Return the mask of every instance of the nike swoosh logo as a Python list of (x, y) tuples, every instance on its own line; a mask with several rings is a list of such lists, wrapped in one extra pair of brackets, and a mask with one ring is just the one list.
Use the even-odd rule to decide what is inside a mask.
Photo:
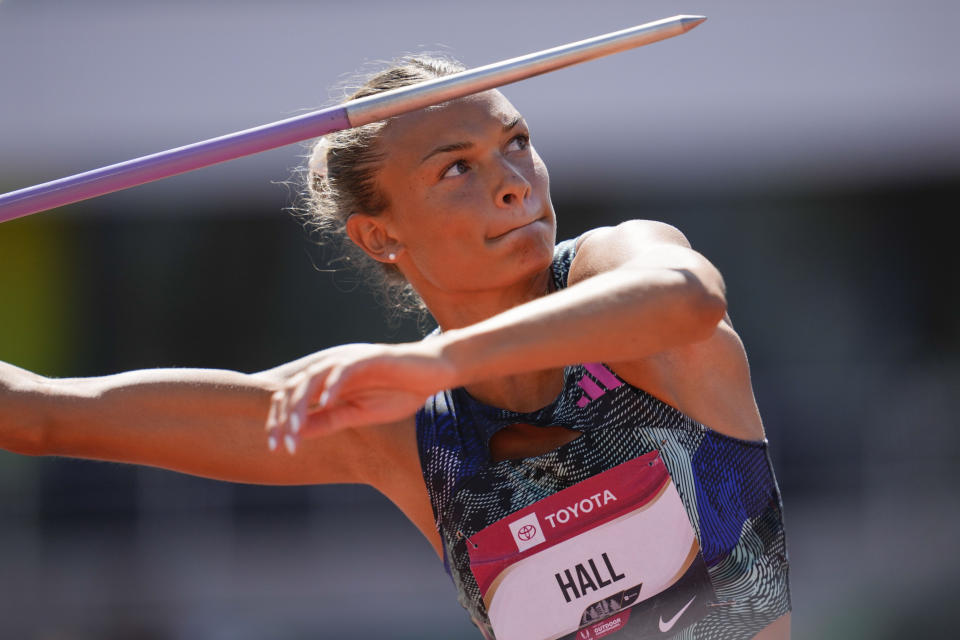
[(678, 613), (669, 620), (665, 622), (661, 614), (659, 621), (659, 630), (663, 633), (670, 631), (682, 614), (686, 611), (696, 598), (695, 595)]

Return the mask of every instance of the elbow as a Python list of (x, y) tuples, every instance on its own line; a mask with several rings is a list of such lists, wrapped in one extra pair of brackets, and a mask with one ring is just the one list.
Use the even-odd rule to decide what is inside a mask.
[(694, 313), (696, 320), (697, 331), (693, 342), (704, 340), (712, 336), (727, 313), (727, 304), (725, 294), (721, 291), (707, 291), (700, 292), (694, 305)]
[(711, 273), (699, 276), (687, 270), (681, 270), (684, 282), (678, 290), (677, 321), (675, 325), (683, 335), (678, 336), (681, 342), (692, 343), (703, 341), (711, 337), (727, 313), (727, 304), (724, 285), (719, 273), (713, 268)]

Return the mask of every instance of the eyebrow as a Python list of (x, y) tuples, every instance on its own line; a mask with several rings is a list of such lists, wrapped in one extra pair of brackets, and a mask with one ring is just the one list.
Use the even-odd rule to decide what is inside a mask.
[(503, 126), (503, 132), (508, 132), (514, 128), (523, 121), (523, 117), (519, 114), (517, 117), (508, 123)]
[[(438, 154), (465, 150), (473, 147), (475, 143), (469, 142), (459, 142), (440, 146), (433, 149), (422, 158), (420, 164), (421, 164), (433, 156)], [(516, 118), (503, 125), (503, 132), (506, 133), (513, 129), (523, 121), (523, 117), (518, 115)]]

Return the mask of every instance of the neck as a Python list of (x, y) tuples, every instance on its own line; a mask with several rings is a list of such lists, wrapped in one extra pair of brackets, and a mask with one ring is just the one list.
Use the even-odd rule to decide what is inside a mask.
[(448, 292), (426, 287), (424, 291), (417, 289), (424, 302), (443, 331), (447, 331), (472, 325), (512, 308), (546, 295), (553, 289), (551, 272), (549, 268), (536, 273), (530, 277), (505, 287), (485, 290), (461, 291)]
[[(553, 290), (552, 271), (548, 268), (508, 287), (489, 290), (462, 292), (429, 291), (421, 294), (427, 306), (444, 332), (474, 324), (517, 306), (544, 296)], [(562, 369), (532, 372), (516, 375), (508, 375), (475, 382), (464, 387), (474, 398), (489, 405), (521, 412), (530, 412), (541, 408), (556, 398), (563, 385)]]

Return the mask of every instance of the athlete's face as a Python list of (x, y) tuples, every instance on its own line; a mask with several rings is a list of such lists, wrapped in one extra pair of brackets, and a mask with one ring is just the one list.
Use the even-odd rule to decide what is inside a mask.
[(549, 181), (546, 167), (531, 145), (527, 125), (514, 107), (498, 91), (490, 91), (399, 117), (386, 126), (379, 140), (385, 157), (377, 181), (389, 201), (388, 210), (379, 218), (385, 233), (395, 245), (398, 265), (412, 283), (451, 291), (466, 291), (504, 287), (548, 267), (552, 257), (555, 234), (555, 217), (549, 194)]

